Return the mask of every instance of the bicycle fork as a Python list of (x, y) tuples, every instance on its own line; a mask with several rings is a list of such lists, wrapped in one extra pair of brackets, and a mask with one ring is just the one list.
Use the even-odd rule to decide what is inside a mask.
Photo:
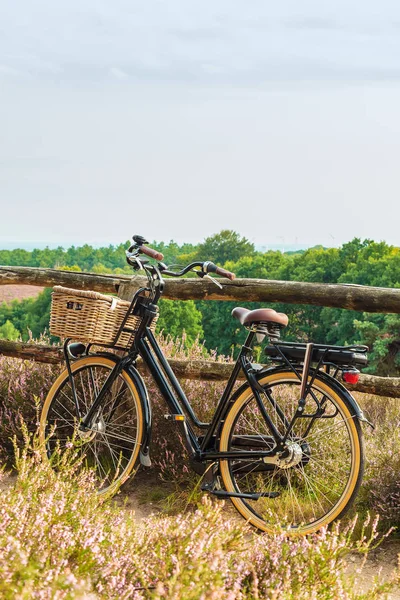
[[(75, 386), (71, 385), (75, 403), (77, 409), (77, 413), (80, 419), (80, 423), (78, 429), (80, 431), (85, 432), (92, 429), (96, 420), (97, 420), (102, 403), (105, 396), (122, 371), (123, 370), (122, 362), (116, 363), (113, 368), (86, 414), (82, 416), (79, 411), (79, 404), (77, 399)], [(72, 372), (69, 380), (73, 382)], [(111, 413), (115, 410), (116, 406), (113, 406)], [(95, 390), (93, 379), (92, 384)]]

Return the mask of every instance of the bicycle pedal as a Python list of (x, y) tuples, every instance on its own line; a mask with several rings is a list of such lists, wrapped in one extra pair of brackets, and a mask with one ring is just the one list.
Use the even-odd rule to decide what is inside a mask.
[(180, 414), (164, 414), (164, 418), (167, 420), (171, 420), (180, 422), (186, 420), (184, 415)]
[(216, 481), (204, 481), (202, 485), (201, 486), (201, 491), (210, 492), (208, 493), (213, 493), (218, 490), (217, 489), (215, 486)]

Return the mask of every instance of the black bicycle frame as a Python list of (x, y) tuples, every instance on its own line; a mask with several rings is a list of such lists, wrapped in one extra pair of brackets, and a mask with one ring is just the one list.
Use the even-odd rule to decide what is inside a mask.
[[(246, 364), (247, 357), (251, 350), (250, 346), (255, 334), (254, 332), (250, 332), (242, 348), (223, 393), (219, 401), (211, 423), (205, 423), (199, 420), (193, 410), (180, 384), (163, 354), (152, 331), (147, 326), (145, 334), (137, 343), (138, 351), (149, 370), (168, 406), (170, 411), (169, 417), (175, 420), (181, 428), (190, 457), (195, 460), (218, 460), (231, 458), (242, 459), (248, 458), (250, 454), (254, 458), (261, 458), (273, 456), (281, 446), (282, 438), (274, 426), (265, 408), (258, 391), (253, 385), (250, 363)], [(220, 452), (215, 450), (215, 440), (219, 432), (222, 420), (227, 411), (233, 388), (241, 369), (244, 371), (265, 420), (276, 443), (274, 450), (266, 451), (242, 451)], [(193, 426), (205, 430), (205, 435), (199, 438), (193, 430)]]
[[(128, 314), (132, 311), (140, 316), (141, 320), (128, 354), (117, 362), (89, 410), (82, 420), (80, 426), (82, 430), (90, 429), (103, 399), (109, 388), (124, 368), (136, 363), (138, 355), (142, 357), (166, 402), (170, 412), (166, 417), (176, 421), (180, 427), (190, 458), (195, 461), (211, 461), (229, 459), (263, 458), (274, 456), (284, 449), (285, 440), (295, 420), (301, 414), (296, 414), (290, 424), (273, 398), (258, 382), (256, 375), (258, 369), (251, 363), (252, 347), (255, 331), (250, 330), (245, 343), (242, 347), (224, 391), (218, 403), (213, 417), (210, 423), (204, 423), (198, 419), (180, 384), (162, 352), (150, 327), (157, 313), (156, 305), (163, 289), (163, 280), (160, 268), (153, 266), (148, 271), (150, 288), (142, 288), (152, 292), (151, 297), (141, 298), (139, 290), (132, 301)], [(273, 450), (239, 450), (223, 452), (216, 451), (216, 442), (224, 419), (229, 407), (234, 386), (241, 370), (242, 370), (251, 389), (261, 414), (270, 432)], [(262, 399), (262, 394), (267, 399), (278, 415), (286, 430), (286, 434), (282, 437), (272, 421)], [(180, 272), (175, 273), (164, 270), (164, 274), (181, 276), (193, 267), (202, 265), (202, 263), (193, 263)], [(197, 437), (194, 427), (205, 431), (204, 436)], [(119, 330), (116, 339), (121, 331), (131, 331), (125, 328), (126, 317)], [(159, 283), (154, 290), (152, 276), (156, 277)], [(74, 386), (71, 386), (79, 412)], [(73, 378), (68, 364), (70, 378), (72, 385)], [(68, 363), (68, 354), (64, 353)]]
[[(89, 410), (82, 420), (80, 426), (82, 430), (90, 429), (92, 421), (95, 417), (105, 395), (112, 384), (123, 370), (136, 361), (138, 354), (142, 357), (167, 404), (171, 414), (165, 416), (176, 421), (181, 430), (190, 458), (195, 461), (211, 461), (227, 459), (245, 459), (249, 457), (260, 459), (273, 456), (284, 447), (284, 438), (280, 434), (271, 420), (260, 394), (264, 393), (275, 409), (277, 408), (275, 401), (260, 385), (255, 377), (253, 365), (248, 361), (252, 351), (251, 345), (256, 332), (250, 331), (237, 359), (223, 393), (218, 403), (211, 423), (202, 422), (197, 417), (187, 397), (163, 353), (150, 327), (142, 322), (142, 326), (138, 330), (132, 352), (118, 361), (107, 378)], [(222, 452), (216, 450), (215, 441), (219, 433), (222, 421), (227, 412), (234, 386), (241, 370), (244, 372), (248, 383), (251, 388), (261, 413), (271, 433), (271, 437), (275, 443), (273, 450), (260, 450), (244, 451), (238, 450)], [(205, 430), (205, 434), (200, 439), (196, 434), (193, 427)], [(284, 420), (285, 426), (290, 425)]]

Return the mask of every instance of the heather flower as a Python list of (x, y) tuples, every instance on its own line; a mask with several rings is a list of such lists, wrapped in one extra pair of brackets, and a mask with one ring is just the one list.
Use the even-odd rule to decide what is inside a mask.
[(239, 520), (228, 517), (224, 503), (215, 504), (206, 496), (195, 511), (173, 516), (152, 517), (139, 524), (132, 513), (112, 502), (102, 502), (96, 494), (91, 474), (83, 471), (76, 475), (76, 457), (72, 454), (56, 472), (45, 462), (37, 462), (32, 451), (37, 447), (36, 441), (31, 442), (25, 430), (26, 447), (17, 453), (16, 462), (19, 474), (0, 495), (0, 597), (9, 600), (16, 598), (49, 599), (164, 599), (206, 600), (213, 599), (250, 600), (265, 598), (284, 600), (291, 598), (324, 600), (335, 599), (353, 600), (384, 597), (382, 590), (388, 591), (390, 584), (379, 588), (378, 583), (370, 592), (362, 596), (353, 591), (348, 579), (344, 576), (345, 558), (350, 551), (367, 552), (372, 543), (376, 543), (376, 521), (369, 535), (362, 529), (359, 541), (353, 542), (356, 520), (343, 529), (336, 526), (333, 531), (324, 530), (307, 538), (288, 538), (283, 535), (257, 535)]

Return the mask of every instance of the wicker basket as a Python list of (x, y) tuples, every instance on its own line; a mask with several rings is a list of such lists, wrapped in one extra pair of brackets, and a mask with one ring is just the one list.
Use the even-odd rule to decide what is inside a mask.
[[(105, 295), (92, 291), (78, 290), (55, 286), (52, 295), (50, 326), (50, 334), (64, 338), (70, 338), (82, 342), (103, 345), (112, 345), (118, 348), (126, 348), (132, 343), (133, 332), (122, 332), (115, 344), (114, 341), (126, 313), (130, 306), (130, 302), (114, 297)], [(137, 330), (141, 320), (138, 316), (130, 315), (125, 325), (128, 329)], [(152, 322), (151, 329), (155, 329), (156, 318)]]

